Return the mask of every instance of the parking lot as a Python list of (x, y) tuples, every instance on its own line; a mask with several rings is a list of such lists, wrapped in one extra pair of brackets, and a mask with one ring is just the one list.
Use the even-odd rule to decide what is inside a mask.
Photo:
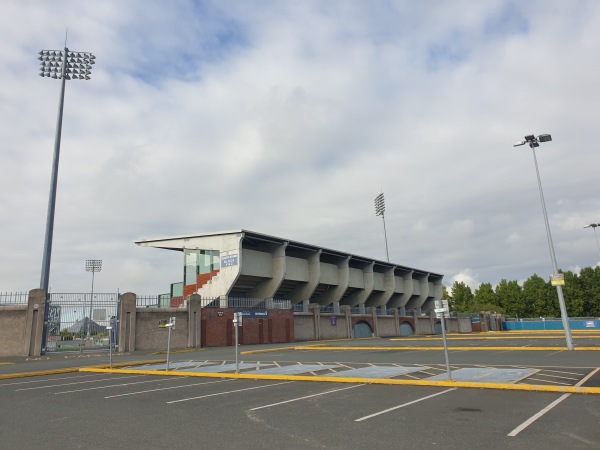
[[(75, 372), (17, 378), (16, 366), (32, 368), (68, 366), (59, 356), (32, 364), (0, 365), (0, 373), (12, 372), (16, 377), (0, 380), (0, 448), (284, 448), (293, 449), (320, 448), (493, 448), (600, 448), (600, 397), (595, 393), (600, 384), (600, 352), (593, 350), (598, 341), (593, 335), (576, 339), (577, 347), (591, 349), (572, 352), (557, 350), (565, 341), (528, 336), (515, 350), (495, 350), (515, 346), (499, 335), (494, 341), (472, 339), (448, 342), (452, 381), (448, 381), (443, 350), (429, 338), (358, 340), (298, 344), (294, 346), (254, 346), (242, 349), (238, 364), (240, 376), (235, 375), (235, 357), (233, 348), (218, 348), (171, 355), (171, 375), (165, 375), (164, 355), (123, 355), (114, 357), (119, 368), (107, 373)], [(494, 388), (494, 385), (588, 389), (588, 394), (565, 392), (538, 392)], [(75, 360), (83, 367), (108, 360), (106, 355)], [(407, 383), (442, 381), (441, 385), (376, 384), (378, 380)], [(457, 385), (464, 379), (470, 388)]]

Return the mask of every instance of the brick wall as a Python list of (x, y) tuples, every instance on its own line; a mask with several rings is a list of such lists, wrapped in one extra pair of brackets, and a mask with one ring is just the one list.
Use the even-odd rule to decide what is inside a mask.
[[(294, 316), (292, 310), (269, 310), (269, 317), (264, 319), (254, 318), (244, 318), (242, 326), (238, 330), (238, 344), (251, 344), (274, 343), (294, 342)], [(202, 324), (201, 328), (202, 338), (202, 346), (208, 347), (227, 346), (235, 345), (235, 330), (233, 324), (233, 309), (203, 308), (202, 313)]]

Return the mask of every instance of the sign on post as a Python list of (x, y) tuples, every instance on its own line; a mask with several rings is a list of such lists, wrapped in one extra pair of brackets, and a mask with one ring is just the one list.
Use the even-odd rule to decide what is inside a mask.
[(564, 275), (565, 274), (560, 273), (559, 274), (555, 274), (551, 275), (551, 285), (554, 286), (561, 286), (565, 284)]

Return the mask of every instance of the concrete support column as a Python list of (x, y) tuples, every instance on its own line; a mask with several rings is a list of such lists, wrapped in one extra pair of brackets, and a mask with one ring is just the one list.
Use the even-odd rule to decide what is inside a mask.
[(406, 310), (405, 306), (401, 306), (400, 308), (399, 306), (399, 314), (402, 316), (406, 316)]
[(433, 334), (435, 334), (435, 322), (436, 316), (434, 311), (432, 310), (430, 311), (429, 312), (430, 325), (432, 332), (433, 330)]
[(412, 270), (404, 274), (402, 278), (403, 278), (403, 292), (401, 296), (400, 301), (398, 305), (401, 308), (406, 308), (406, 307), (412, 296), (414, 289), (413, 283), (417, 281), (412, 279), (413, 274)]
[(399, 318), (398, 309), (394, 308), (392, 311), (392, 313), (394, 320), (395, 334), (396, 336), (400, 336), (400, 323)]
[(415, 310), (413, 310), (413, 319), (415, 331), (415, 335), (420, 335), (419, 316), (418, 318), (417, 311)]
[(319, 283), (320, 275), (320, 257), (322, 250), (320, 249), (307, 258), (308, 262), (308, 282), (301, 286), (301, 287), (294, 290), (290, 293), (290, 299), (293, 301), (309, 301)]
[(310, 304), (309, 307), (312, 311), (313, 315), (314, 329), (314, 339), (316, 340), (320, 340), (321, 336), (320, 323), (320, 305), (318, 304)]
[(259, 283), (250, 293), (250, 297), (257, 298), (273, 298), (285, 278), (286, 270), (286, 263), (285, 250), (288, 244), (287, 241), (276, 248), (272, 253), (272, 278)]
[(347, 256), (338, 266), (338, 276), (337, 285), (333, 286), (327, 291), (323, 293), (319, 299), (319, 303), (322, 305), (328, 305), (340, 301), (347, 289), (349, 285), (349, 264), (350, 256)]
[(334, 314), (340, 314), (340, 302), (338, 301), (333, 303), (333, 310)]
[(45, 343), (42, 343), (44, 322), (44, 315), (46, 304), (46, 292), (41, 289), (34, 289), (29, 292), (28, 299), (28, 305), (26, 317), (26, 325), (24, 345), (22, 354), (30, 356), (40, 356), (44, 347), (45, 350)]
[(136, 331), (136, 294), (129, 292), (121, 295), (120, 307), (119, 338), (118, 352), (123, 352), (134, 351), (136, 343), (135, 341)]
[(302, 301), (302, 311), (305, 312), (309, 312), (309, 300), (307, 299)]
[(358, 306), (359, 310), (359, 314), (364, 314), (362, 315), (366, 314), (366, 308), (364, 302), (363, 304), (359, 304)]
[(341, 313), (345, 316), (346, 328), (346, 337), (351, 339), (352, 335), (352, 326), (351, 311), (351, 307), (349, 306), (341, 306)]
[(379, 337), (378, 329), (378, 325), (377, 308), (371, 308), (371, 314), (373, 322), (373, 326), (374, 330), (373, 329), (374, 337)]
[(201, 297), (197, 294), (193, 294), (189, 296), (188, 307), (188, 347), (193, 348), (200, 348), (202, 344), (201, 341)]

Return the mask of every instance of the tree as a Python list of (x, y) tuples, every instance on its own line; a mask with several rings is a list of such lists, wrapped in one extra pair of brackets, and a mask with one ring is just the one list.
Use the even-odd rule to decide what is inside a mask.
[(588, 267), (582, 269), (579, 275), (579, 285), (582, 292), (584, 316), (593, 317), (600, 317), (600, 267), (592, 268)]
[(523, 283), (523, 299), (524, 303), (521, 317), (557, 317), (561, 315), (558, 309), (558, 301), (554, 302), (554, 297), (550, 292), (550, 284), (536, 274), (535, 274)]
[[(584, 298), (585, 296), (581, 286), (581, 282), (578, 275), (574, 274), (570, 271), (564, 273), (565, 284), (563, 287), (564, 298), (568, 316), (571, 317), (582, 317), (586, 315)], [(556, 295), (557, 303), (559, 298)]]
[(485, 305), (483, 304), (492, 305), (497, 305), (496, 295), (492, 287), (491, 283), (481, 283), (479, 288), (475, 290), (474, 297), (474, 303), (477, 305)]
[(457, 311), (462, 312), (470, 311), (473, 303), (473, 294), (470, 287), (463, 282), (459, 282), (455, 281), (452, 287), (453, 310)]
[(511, 317), (523, 317), (522, 313), (524, 305), (522, 288), (516, 280), (508, 282), (504, 279), (502, 279), (495, 289), (496, 301), (499, 306), (505, 311), (505, 314)]

